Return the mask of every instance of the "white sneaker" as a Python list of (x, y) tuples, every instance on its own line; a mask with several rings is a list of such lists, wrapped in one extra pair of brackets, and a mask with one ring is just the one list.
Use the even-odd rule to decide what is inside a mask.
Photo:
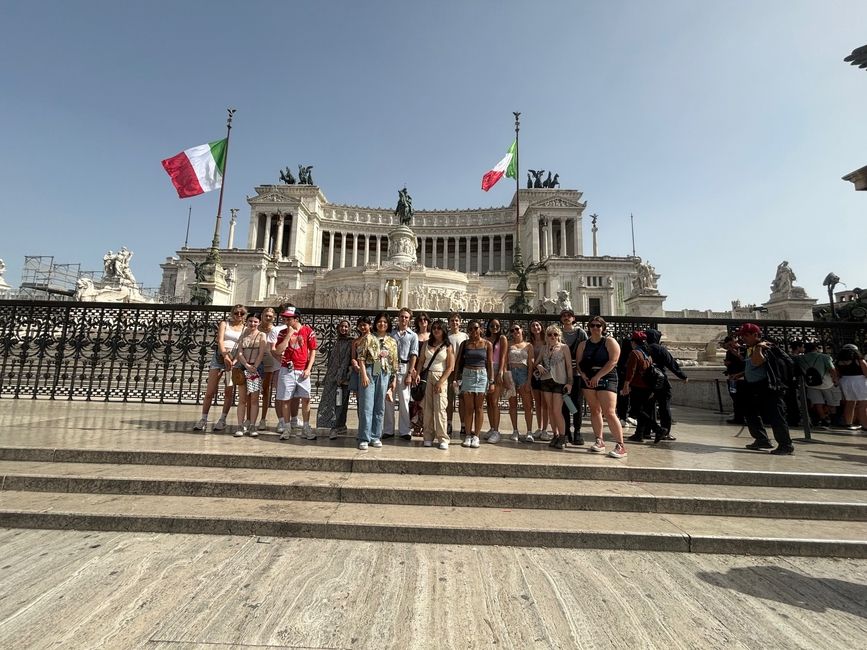
[(461, 444), (461, 446), (467, 448), (471, 447), (471, 444), (473, 436), (467, 434)]
[(226, 420), (225, 416), (221, 416), (213, 426), (212, 431), (222, 431), (226, 426)]
[(265, 420), (263, 419), (264, 420), (260, 420), (258, 426), (257, 425), (257, 430), (262, 431), (267, 431), (267, 425)]
[(247, 427), (245, 426), (241, 426), (235, 431), (234, 436), (235, 437), (243, 437), (247, 431)]
[(377, 449), (382, 447), (382, 443), (380, 439), (374, 439), (370, 444), (370, 446)]
[(279, 420), (275, 430), (276, 432), (277, 433), (282, 434), (286, 431), (285, 423), (283, 420)]
[(449, 442), (443, 441), (439, 443), (438, 448), (438, 449), (443, 450), (448, 450), (449, 446)]
[(487, 441), (495, 431), (494, 429), (489, 429), (484, 435), (484, 439)]
[(329, 431), (329, 440), (334, 440), (338, 438), (338, 432), (336, 428), (331, 428)]
[(302, 430), (304, 438), (308, 440), (316, 440), (317, 436), (315, 431), (311, 427), (308, 422), (303, 424)]
[(195, 431), (200, 431), (205, 430), (207, 425), (208, 421), (206, 417), (201, 417), (194, 426), (193, 429)]
[(478, 436), (471, 436), (471, 440), (470, 447), (473, 448), (479, 448), (480, 446), (480, 441)]
[(539, 440), (544, 441), (549, 441), (553, 439), (553, 434), (546, 430), (541, 432), (539, 436)]
[(368, 443), (366, 442), (359, 442), (358, 445), (358, 449), (364, 451), (368, 450)]
[(520, 436), (518, 430), (514, 430), (509, 439), (513, 442), (517, 442), (520, 440)]
[(622, 427), (624, 427), (631, 426), (627, 420), (625, 419), (620, 419), (620, 423)]
[(423, 443), (423, 447), (432, 447), (433, 445), (432, 441), (425, 440)]
[(637, 422), (634, 418), (628, 417), (627, 416), (626, 421), (629, 425), (634, 427), (637, 426)]
[(250, 426), (249, 433), (250, 437), (256, 438), (258, 435), (257, 425), (254, 424)]
[(523, 442), (533, 444), (535, 441), (534, 436), (530, 433), (529, 433), (523, 438)]
[(497, 430), (493, 430), (487, 438), (487, 442), (491, 444), (497, 444), (501, 439), (501, 434)]
[(302, 422), (299, 418), (295, 417), (297, 418), (292, 418), (290, 421), (290, 428), (294, 431), (302, 428)]

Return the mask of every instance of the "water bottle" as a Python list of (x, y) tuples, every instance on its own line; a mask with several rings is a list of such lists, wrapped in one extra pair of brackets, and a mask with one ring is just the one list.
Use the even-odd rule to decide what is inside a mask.
[(566, 406), (570, 413), (574, 415), (578, 410), (578, 409), (574, 402), (569, 395), (563, 395), (563, 402)]
[(338, 406), (342, 406), (343, 394), (342, 396), (343, 391), (342, 387), (338, 386), (336, 390), (335, 405)]

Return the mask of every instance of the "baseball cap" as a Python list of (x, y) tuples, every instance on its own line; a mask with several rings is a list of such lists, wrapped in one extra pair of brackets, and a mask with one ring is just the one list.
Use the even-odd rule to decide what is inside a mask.
[(295, 307), (289, 306), (291, 307), (286, 307), (282, 313), (281, 314), (282, 317), (297, 317), (297, 312)]
[(737, 330), (737, 334), (740, 335), (750, 334), (753, 335), (761, 335), (761, 328), (757, 325), (753, 323), (746, 323)]
[(641, 331), (634, 331), (631, 336), (632, 341), (641, 341), (643, 342), (647, 340), (646, 332)]

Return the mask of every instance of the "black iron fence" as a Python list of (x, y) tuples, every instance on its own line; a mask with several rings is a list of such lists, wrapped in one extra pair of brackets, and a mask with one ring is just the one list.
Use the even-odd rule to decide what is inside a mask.
[[(0, 300), (0, 398), (57, 399), (160, 403), (202, 403), (218, 324), (229, 316), (229, 306), (150, 305)], [(862, 351), (867, 345), (867, 327), (863, 324), (789, 321), (761, 321), (761, 325), (770, 336), (784, 344), (798, 340), (815, 340), (832, 352), (847, 343), (856, 343)], [(301, 320), (316, 329), (320, 346), (313, 372), (313, 400), (317, 400), (339, 321), (347, 318), (353, 325), (360, 315), (374, 316), (372, 311), (356, 310), (337, 311), (314, 309), (301, 311)], [(685, 325), (708, 328), (708, 341), (714, 340), (714, 332), (733, 331), (741, 322), (721, 319), (692, 319), (607, 317), (609, 333), (619, 338), (628, 336), (633, 330)], [(535, 318), (546, 324), (559, 322), (557, 315), (464, 314), (464, 323), (475, 317), (483, 322), (498, 317), (505, 333), (514, 322), (527, 327)], [(589, 317), (581, 316), (578, 323), (585, 327)], [(430, 313), (431, 318), (446, 317), (446, 313)]]

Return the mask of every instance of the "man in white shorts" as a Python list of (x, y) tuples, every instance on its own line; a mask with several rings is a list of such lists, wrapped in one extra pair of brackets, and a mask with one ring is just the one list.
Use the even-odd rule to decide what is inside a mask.
[(296, 309), (293, 305), (287, 305), (281, 315), (287, 327), (279, 332), (272, 346), (273, 353), (281, 358), (281, 366), (277, 380), (277, 409), (280, 416), (277, 431), (281, 433), (280, 439), (288, 439), (286, 420), (290, 420), (289, 431), (293, 420), (297, 417), (299, 402), (303, 421), (301, 433), (307, 440), (316, 440), (316, 435), (310, 425), (310, 409), (311, 371), (316, 356), (317, 342), (314, 331), (308, 326), (300, 323)]

